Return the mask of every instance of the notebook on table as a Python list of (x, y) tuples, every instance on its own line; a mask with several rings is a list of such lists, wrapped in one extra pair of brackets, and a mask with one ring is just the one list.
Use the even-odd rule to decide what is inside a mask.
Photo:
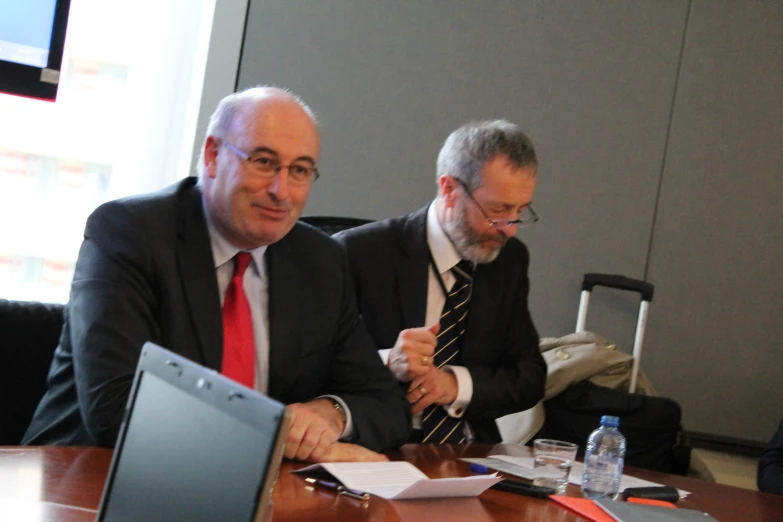
[(716, 519), (701, 511), (689, 509), (673, 509), (666, 507), (651, 506), (632, 503), (601, 499), (594, 502), (618, 522), (718, 522)]
[(176, 354), (147, 342), (142, 350), (97, 517), (98, 522), (141, 520), (148, 522), (186, 520), (191, 522), (220, 520), (243, 521), (261, 520), (265, 514), (283, 455), (288, 419), (283, 405)]

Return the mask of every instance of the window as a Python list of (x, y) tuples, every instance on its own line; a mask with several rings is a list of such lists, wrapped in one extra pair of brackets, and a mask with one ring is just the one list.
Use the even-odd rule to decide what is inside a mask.
[(133, 2), (112, 0), (72, 0), (57, 103), (52, 103), (0, 94), (0, 259), (0, 298), (66, 303), (86, 218), (95, 207), (109, 199), (158, 189), (190, 174), (195, 129), (215, 0), (137, 0)]

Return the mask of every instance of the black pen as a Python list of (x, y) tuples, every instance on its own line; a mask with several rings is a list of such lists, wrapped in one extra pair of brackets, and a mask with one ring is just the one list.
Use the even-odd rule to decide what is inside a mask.
[(545, 499), (551, 495), (556, 493), (556, 489), (540, 486), (535, 486), (520, 482), (507, 479), (504, 480), (493, 485), (492, 488), (521, 495)]
[(364, 492), (347, 488), (338, 483), (314, 478), (306, 478), (305, 481), (311, 484), (337, 493), (348, 497), (363, 501), (367, 501), (370, 499), (370, 495)]

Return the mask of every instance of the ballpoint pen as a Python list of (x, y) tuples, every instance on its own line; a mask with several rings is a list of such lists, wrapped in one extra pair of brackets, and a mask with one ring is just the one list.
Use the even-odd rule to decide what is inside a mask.
[(306, 482), (315, 486), (332, 491), (336, 492), (341, 495), (363, 501), (367, 501), (370, 499), (370, 495), (364, 492), (347, 488), (338, 483), (314, 478), (305, 478)]
[(504, 479), (504, 480), (493, 485), (492, 488), (521, 495), (545, 499), (556, 493), (556, 489), (540, 486), (536, 486), (508, 479)]

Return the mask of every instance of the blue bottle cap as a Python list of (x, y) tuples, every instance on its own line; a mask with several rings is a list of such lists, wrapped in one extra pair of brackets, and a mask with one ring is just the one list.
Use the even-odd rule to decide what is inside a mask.
[(478, 473), (487, 473), (490, 471), (489, 468), (480, 464), (475, 463), (471, 463), (469, 467), (470, 471)]
[(620, 419), (618, 417), (614, 416), (602, 416), (601, 419), (601, 426), (615, 427), (615, 428), (619, 426)]

